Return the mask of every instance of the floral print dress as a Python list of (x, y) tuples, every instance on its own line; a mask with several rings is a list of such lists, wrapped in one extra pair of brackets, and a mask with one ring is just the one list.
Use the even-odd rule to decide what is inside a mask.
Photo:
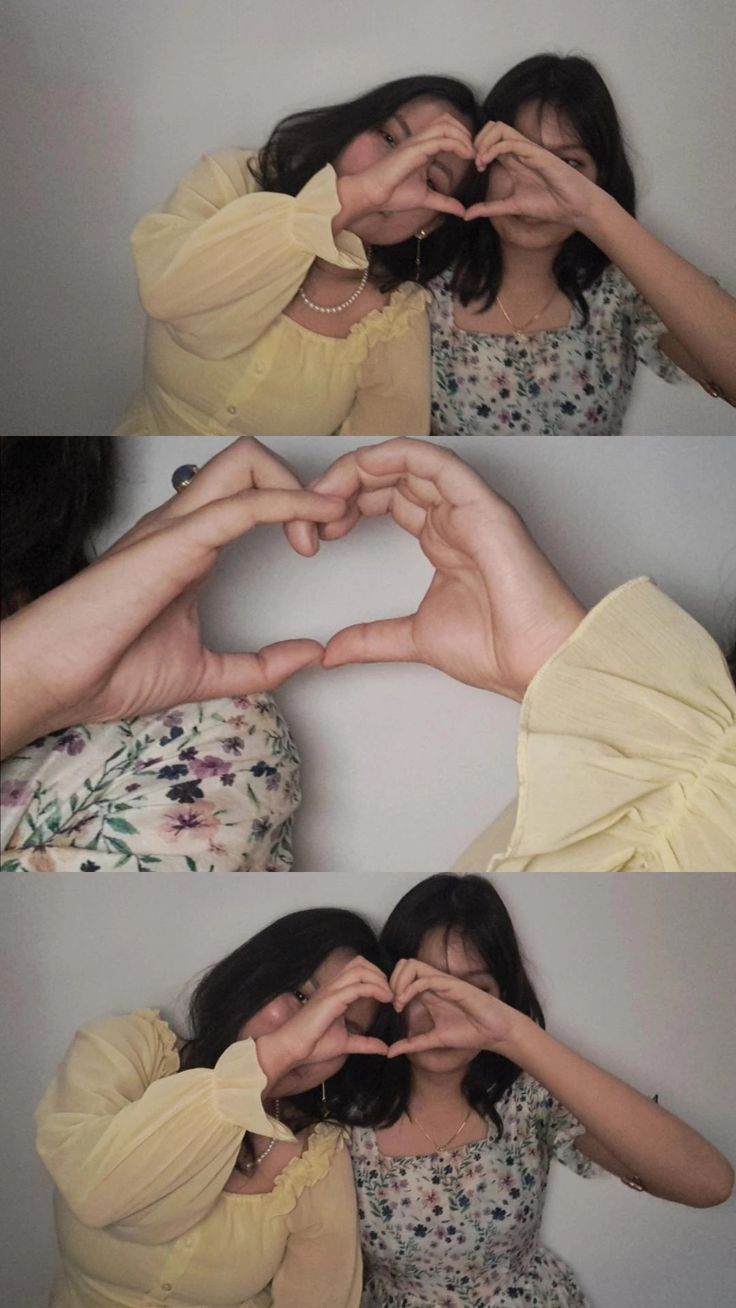
[(75, 727), (40, 738), (3, 764), (0, 792), (1, 871), (287, 871), (292, 864), (291, 818), (301, 799), (298, 755), (289, 731), (270, 694), (259, 694), (178, 707), (168, 712), (109, 723)]
[(366, 1285), (360, 1308), (542, 1308), (591, 1308), (566, 1264), (538, 1242), (550, 1161), (554, 1157), (583, 1177), (594, 1173), (594, 1165), (574, 1148), (574, 1139), (585, 1129), (531, 1077), (522, 1072), (497, 1105), (504, 1129), (499, 1141), (491, 1124), (487, 1139), (439, 1153), (405, 1157), (382, 1156), (373, 1129), (360, 1128), (353, 1130), (352, 1155), (358, 1195)]
[(432, 281), (433, 302), (430, 309), (433, 367), (432, 433), (450, 435), (620, 435), (638, 363), (642, 362), (666, 382), (686, 381), (688, 376), (659, 349), (659, 340), (667, 329), (616, 266), (609, 266), (585, 294), (590, 313), (587, 325), (579, 308), (572, 306), (570, 324), (567, 328), (520, 336), (462, 330), (455, 325), (453, 296), (449, 288), (450, 272)]

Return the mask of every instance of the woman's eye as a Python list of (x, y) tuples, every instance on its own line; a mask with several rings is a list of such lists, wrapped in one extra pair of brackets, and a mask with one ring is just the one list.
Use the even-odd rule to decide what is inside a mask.
[(584, 166), (582, 160), (569, 158), (565, 160), (568, 165), (577, 170), (581, 170)]
[(379, 133), (382, 137), (389, 145), (393, 147), (397, 145), (396, 138), (392, 134), (392, 133), (385, 129), (381, 129)]
[(307, 1004), (309, 996), (302, 990), (297, 989), (292, 992), (297, 1001), (301, 1005)]

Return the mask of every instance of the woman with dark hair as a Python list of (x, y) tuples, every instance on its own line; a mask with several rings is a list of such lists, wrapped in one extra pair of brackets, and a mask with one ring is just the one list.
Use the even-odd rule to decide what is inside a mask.
[(288, 915), (257, 934), (207, 973), (193, 994), (188, 1033), (182, 1040), (156, 1012), (146, 1010), (97, 1022), (78, 1033), (37, 1114), (39, 1152), (56, 1185), (56, 1220), (62, 1265), (51, 1300), (55, 1308), (100, 1308), (113, 1302), (132, 1305), (164, 1295), (166, 1304), (289, 1308), (357, 1308), (362, 1288), (354, 1189), (343, 1138), (342, 1071), (351, 1054), (385, 1055), (386, 1043), (370, 1034), (380, 1005), (392, 1002), (377, 941), (364, 919), (341, 909), (312, 909)]
[(426, 282), (450, 263), (465, 210), (477, 112), (474, 97), (464, 83), (440, 76), (415, 76), (392, 81), (349, 102), (295, 114), (280, 122), (261, 151), (230, 149), (206, 157), (187, 174), (164, 206), (141, 219), (132, 236), (141, 296), (148, 318), (144, 387), (119, 430), (129, 434), (427, 434), (430, 393)]
[(493, 88), (482, 106), (484, 125), (475, 141), (477, 169), (487, 177), (486, 197), (468, 208), (465, 240), (454, 269), (432, 282), (433, 432), (452, 434), (619, 434), (639, 361), (665, 380), (675, 383), (690, 374), (710, 393), (736, 404), (736, 302), (711, 280), (653, 236), (635, 219), (635, 185), (614, 103), (600, 73), (586, 58), (539, 54), (513, 67)]
[(544, 1016), (525, 966), (511, 920), (498, 893), (485, 878), (438, 875), (410, 889), (390, 915), (380, 939), (393, 970), (390, 981), (402, 1036), (390, 1045), (387, 1064), (364, 1068), (358, 1083), (352, 1146), (366, 1274), (362, 1308), (460, 1308), (464, 1305), (527, 1305), (531, 1308), (584, 1308), (587, 1303), (569, 1266), (538, 1241), (551, 1158), (587, 1177), (596, 1163), (634, 1188), (698, 1208), (725, 1202), (732, 1190), (733, 1172), (727, 1161), (702, 1137), (670, 1113), (544, 1032)]
[[(282, 641), (255, 655), (226, 656), (202, 649), (196, 598), (216, 558), (202, 534), (201, 511), (216, 497), (224, 515), (237, 513), (233, 535), (241, 535), (261, 521), (285, 521), (294, 513), (305, 520), (295, 529), (294, 548), (307, 556), (317, 550), (314, 520), (339, 513), (342, 502), (304, 492), (293, 473), (256, 441), (232, 445), (198, 473), (194, 482), (131, 531), (90, 569), (90, 537), (112, 509), (114, 445), (109, 437), (20, 438), (2, 442), (3, 644), (12, 678), (4, 691), (3, 754), (14, 754), (3, 763), (0, 797), (0, 843), (3, 871), (256, 871), (289, 869), (292, 862), (291, 821), (301, 799), (298, 753), (287, 726), (269, 692), (295, 672), (319, 659), (323, 648), (315, 641)], [(35, 716), (44, 697), (28, 651), (13, 663), (13, 635), (44, 602), (62, 621), (65, 634), (49, 631), (42, 642), (32, 637), (35, 654), (56, 664), (46, 684), (54, 707), (63, 701), (62, 685), (90, 659), (97, 670), (86, 683), (87, 695), (66, 706), (61, 717)], [(103, 710), (89, 702), (106, 662), (106, 648), (153, 602), (159, 587), (173, 589), (155, 631), (171, 642), (165, 653), (136, 639), (136, 668), (127, 675), (119, 668)], [(183, 594), (176, 600), (182, 545), (172, 535), (172, 526), (195, 535), (201, 556)], [(64, 589), (84, 571), (94, 580), (102, 564), (101, 593), (82, 602), (83, 615), (72, 616)], [(127, 587), (103, 576), (138, 539), (148, 540), (148, 554), (135, 565)], [(14, 738), (12, 717), (27, 708), (33, 725)]]

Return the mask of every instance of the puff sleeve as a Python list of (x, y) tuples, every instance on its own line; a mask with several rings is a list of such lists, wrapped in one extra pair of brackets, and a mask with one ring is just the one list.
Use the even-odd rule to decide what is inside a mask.
[(257, 1061), (254, 1042), (246, 1039), (229, 1046), (213, 1069), (199, 1068), (180, 1072), (174, 1034), (152, 1011), (143, 1010), (129, 1016), (107, 1018), (79, 1031), (37, 1112), (37, 1148), (41, 1158), (69, 1208), (84, 1226), (114, 1228), (117, 1236), (155, 1245), (177, 1237), (204, 1217), (220, 1195), (233, 1168), (246, 1129), (287, 1141), (294, 1139), (289, 1129), (266, 1115), (260, 1099), (267, 1080)]
[(150, 317), (166, 322), (177, 343), (203, 357), (224, 359), (248, 347), (264, 333), (296, 293), (315, 257), (343, 268), (362, 269), (368, 264), (363, 243), (349, 231), (333, 237), (332, 222), (340, 207), (335, 170), (326, 164), (295, 197), (261, 190), (248, 165), (256, 159), (253, 152), (230, 150), (206, 156), (184, 177), (164, 206), (146, 215), (135, 227), (131, 240), (138, 276), (141, 301)]
[(508, 847), (486, 865), (488, 871), (736, 871), (736, 692), (723, 655), (709, 633), (645, 578), (619, 587), (596, 606), (532, 681), (523, 702), (518, 751), (519, 797), (515, 826)]

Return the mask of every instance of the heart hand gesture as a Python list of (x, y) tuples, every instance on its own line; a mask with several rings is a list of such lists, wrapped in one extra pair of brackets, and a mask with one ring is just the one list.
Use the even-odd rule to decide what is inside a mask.
[(603, 194), (595, 182), (557, 155), (530, 140), (512, 127), (500, 122), (490, 122), (479, 132), (475, 142), (477, 167), (485, 169), (496, 163), (504, 169), (512, 185), (511, 192), (503, 198), (476, 203), (468, 209), (465, 216), (468, 221), (478, 218), (510, 215), (580, 227), (590, 215), (597, 198)]
[(487, 991), (415, 959), (398, 962), (390, 979), (396, 1012), (403, 1012), (411, 1003), (420, 1004), (431, 1024), (429, 1028), (393, 1043), (389, 1048), (388, 1058), (435, 1049), (496, 1050), (511, 1038), (520, 1014)]

